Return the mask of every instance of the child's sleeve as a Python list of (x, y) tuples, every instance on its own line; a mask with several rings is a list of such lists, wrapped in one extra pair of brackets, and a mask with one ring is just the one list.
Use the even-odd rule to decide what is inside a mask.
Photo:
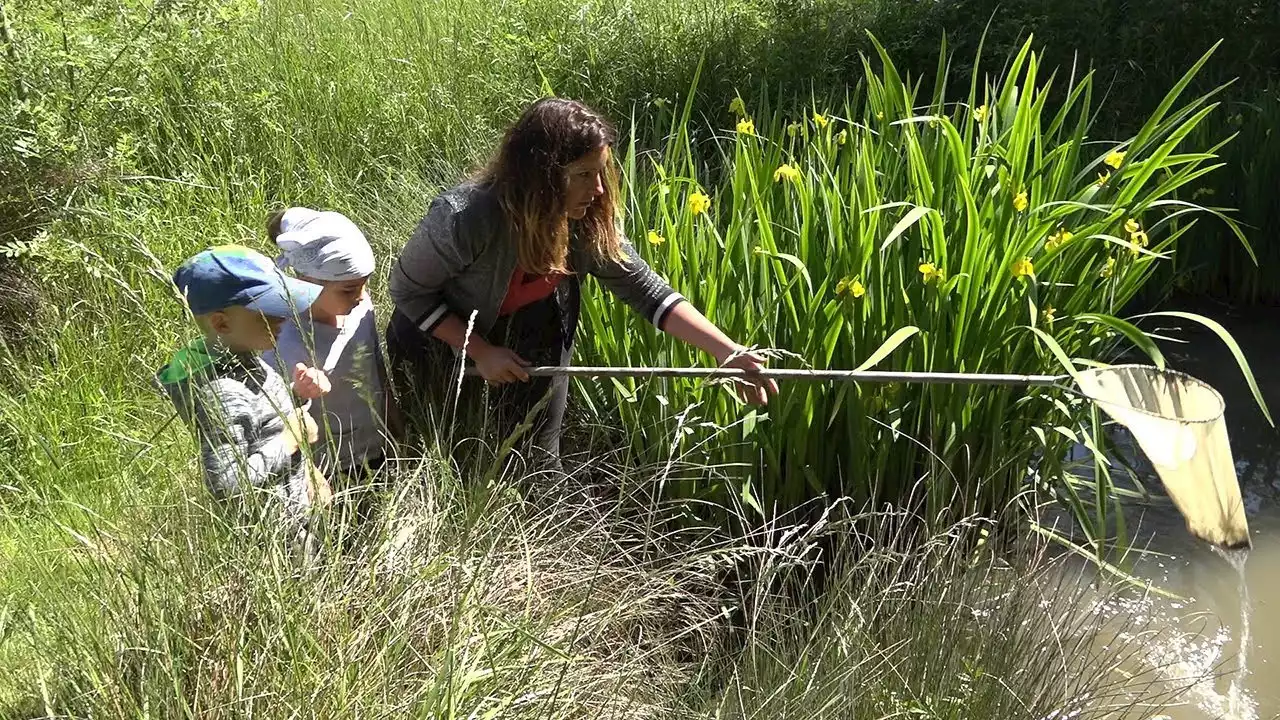
[(194, 407), (200, 440), (203, 471), (207, 484), (216, 496), (234, 495), (246, 485), (259, 488), (270, 483), (271, 478), (286, 469), (291, 464), (291, 456), (286, 445), (284, 431), (279, 433), (250, 453), (250, 444), (256, 420), (252, 411), (255, 394), (237, 380), (220, 379), (195, 389)]

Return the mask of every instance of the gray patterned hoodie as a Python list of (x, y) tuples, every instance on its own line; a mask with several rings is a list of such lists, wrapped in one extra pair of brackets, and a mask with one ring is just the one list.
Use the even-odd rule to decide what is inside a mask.
[(309, 507), (307, 460), (301, 452), (288, 453), (285, 438), (285, 418), (294, 408), (293, 397), (283, 378), (256, 353), (235, 353), (211, 347), (202, 337), (178, 352), (169, 364), (157, 372), (156, 380), (171, 399), (179, 415), (193, 428), (198, 438), (204, 479), (213, 495), (221, 500), (258, 490), (265, 491), (277, 517), (307, 539), (305, 514)]

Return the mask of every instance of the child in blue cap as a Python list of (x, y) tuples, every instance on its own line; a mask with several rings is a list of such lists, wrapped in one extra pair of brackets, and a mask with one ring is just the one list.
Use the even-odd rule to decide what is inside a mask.
[(204, 479), (214, 496), (223, 499), (265, 492), (288, 531), (310, 559), (319, 548), (306, 517), (311, 506), (327, 504), (329, 492), (324, 476), (317, 471), (305, 449), (318, 438), (318, 428), (305, 406), (328, 391), (328, 380), (320, 370), (296, 365), (291, 387), (260, 355), (274, 348), (280, 327), (288, 319), (305, 312), (321, 292), (321, 287), (284, 276), (267, 257), (247, 247), (226, 245), (209, 248), (186, 260), (172, 276), (203, 334), (177, 354), (156, 376), (182, 418), (193, 426), (199, 439)]

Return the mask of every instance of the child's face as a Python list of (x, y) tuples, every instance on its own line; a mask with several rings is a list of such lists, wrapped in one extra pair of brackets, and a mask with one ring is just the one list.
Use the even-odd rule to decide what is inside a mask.
[(223, 344), (231, 350), (243, 352), (254, 351), (260, 352), (273, 349), (284, 319), (264, 315), (241, 306), (233, 306), (209, 314), (207, 322), (210, 328), (217, 333)]
[(312, 313), (320, 317), (329, 316), (335, 317), (347, 315), (360, 303), (366, 289), (368, 277), (342, 281), (323, 281), (307, 279), (306, 280), (323, 286), (323, 290), (311, 307)]

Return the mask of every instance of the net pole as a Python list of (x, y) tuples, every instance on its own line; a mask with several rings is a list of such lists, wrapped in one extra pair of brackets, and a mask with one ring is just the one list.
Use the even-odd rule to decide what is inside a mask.
[[(620, 367), (566, 366), (535, 366), (524, 369), (532, 377), (567, 376), (571, 377), (620, 378), (764, 379), (798, 381), (978, 385), (1033, 386), (1043, 387), (1060, 385), (1068, 376), (1012, 374), (830, 370), (784, 369), (765, 369), (753, 371), (736, 368)], [(473, 366), (465, 371), (468, 376), (478, 376), (478, 371)]]

